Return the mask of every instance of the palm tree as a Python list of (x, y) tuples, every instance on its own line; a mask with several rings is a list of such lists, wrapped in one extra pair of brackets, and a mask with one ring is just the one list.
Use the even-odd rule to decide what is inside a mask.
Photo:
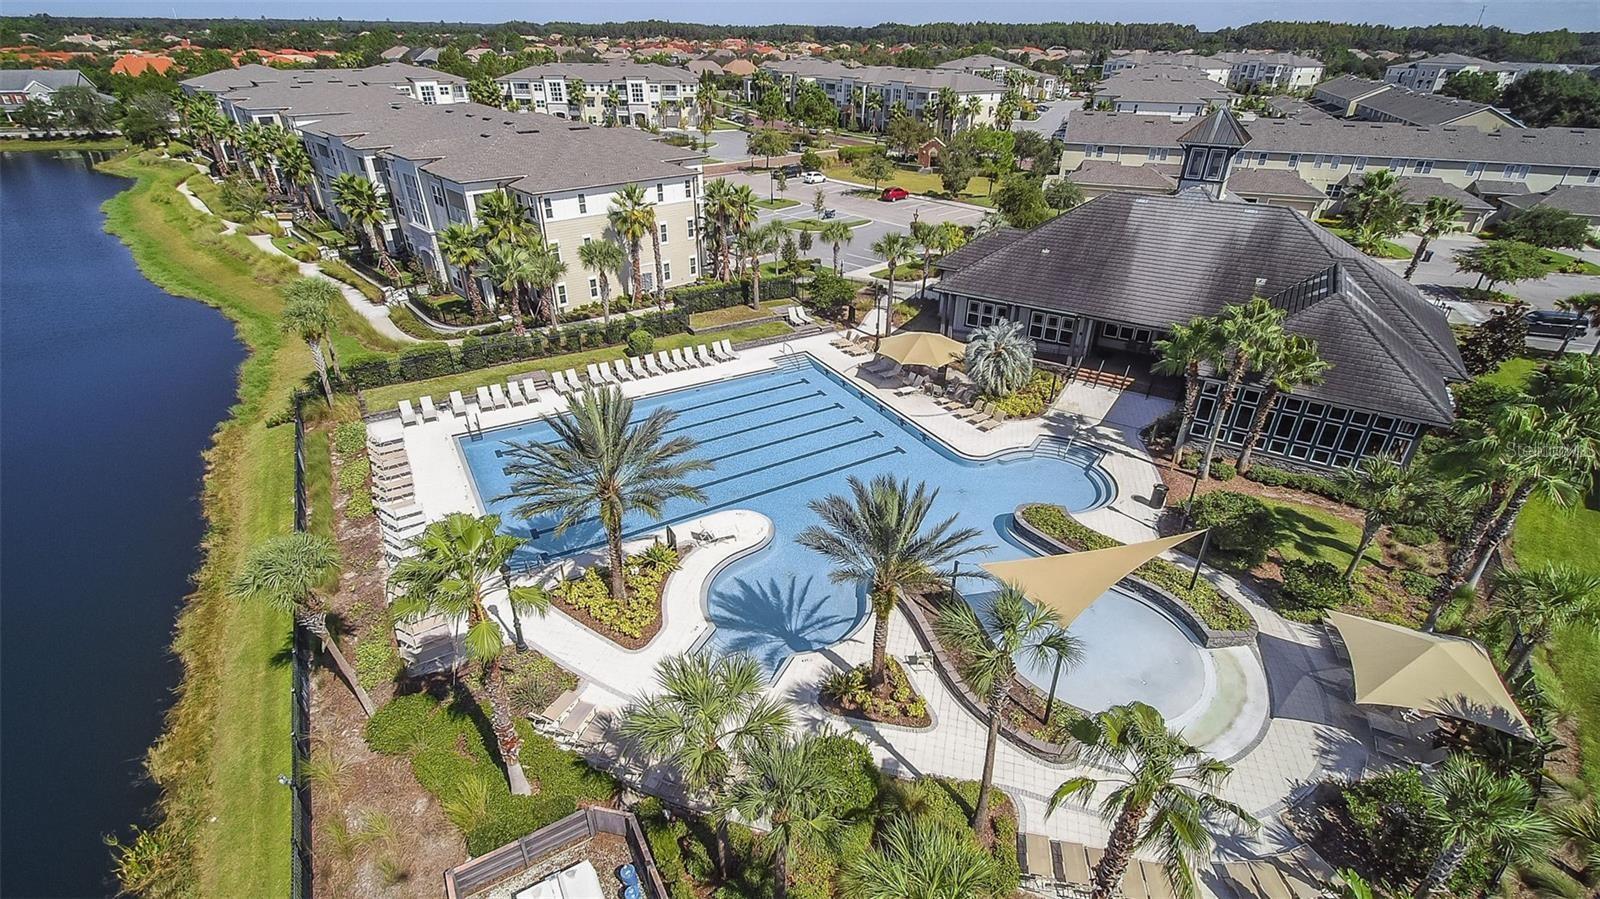
[(582, 245), (579, 250), (579, 262), (587, 269), (595, 273), (602, 300), (603, 322), (609, 323), (611, 311), (611, 291), (610, 272), (621, 272), (627, 263), (623, 249), (614, 242), (602, 238), (598, 240), (592, 240)]
[(1461, 229), (1458, 220), (1462, 212), (1460, 202), (1441, 196), (1430, 197), (1423, 205), (1412, 209), (1407, 224), (1408, 228), (1419, 236), (1419, 244), (1402, 276), (1409, 282), (1427, 251), (1428, 244), (1433, 240)]
[(1404, 465), (1391, 455), (1373, 455), (1363, 458), (1354, 468), (1344, 471), (1341, 481), (1353, 504), (1364, 510), (1363, 529), (1353, 556), (1344, 574), (1345, 583), (1351, 582), (1367, 550), (1382, 528), (1414, 517), (1431, 500), (1425, 489), (1429, 483), (1426, 474), (1420, 467)]
[(508, 441), (506, 473), (511, 480), (507, 493), (498, 499), (517, 499), (516, 514), (525, 519), (548, 515), (557, 515), (556, 534), (591, 516), (598, 517), (607, 534), (612, 595), (620, 602), (627, 598), (622, 536), (625, 515), (633, 511), (659, 520), (666, 502), (679, 498), (703, 501), (704, 493), (682, 479), (690, 473), (711, 469), (709, 462), (684, 457), (698, 445), (690, 436), (666, 437), (677, 413), (661, 407), (636, 424), (632, 422), (633, 402), (614, 387), (592, 388), (571, 395), (568, 413), (545, 417), (556, 438), (552, 441)]
[(229, 581), (229, 593), (237, 598), (261, 601), (278, 610), (291, 615), (297, 626), (316, 636), (368, 718), (374, 713), (374, 705), (328, 627), (326, 609), (317, 589), (331, 577), (339, 565), (338, 551), (332, 541), (325, 537), (299, 531), (266, 539), (252, 549), (240, 569)]
[(894, 302), (894, 291), (897, 269), (902, 259), (910, 255), (913, 250), (912, 242), (907, 236), (896, 232), (889, 232), (872, 244), (871, 249), (886, 261), (888, 286), (886, 306), (882, 311), (880, 327), (874, 330), (875, 347), (888, 332), (890, 312)]
[(1027, 384), (1033, 372), (1034, 342), (1025, 332), (1021, 322), (1002, 319), (990, 325), (977, 328), (969, 335), (964, 358), (967, 374), (984, 393), (990, 396), (1009, 396)]
[(780, 899), (786, 896), (795, 837), (805, 835), (827, 837), (840, 823), (832, 811), (842, 792), (836, 768), (826, 756), (827, 747), (817, 735), (810, 735), (794, 740), (780, 739), (754, 745), (744, 758), (746, 772), (732, 784), (722, 802), (724, 813), (735, 812), (746, 821), (766, 820), (770, 826), (762, 842), (773, 862), (774, 895)]
[(738, 236), (736, 243), (741, 257), (748, 260), (748, 270), (751, 276), (751, 293), (750, 306), (754, 309), (760, 309), (761, 257), (777, 250), (781, 239), (788, 233), (782, 222), (775, 220), (763, 224), (746, 227)]
[(1222, 432), (1227, 429), (1239, 386), (1246, 372), (1276, 351), (1285, 338), (1282, 323), (1286, 313), (1258, 296), (1245, 304), (1228, 305), (1214, 320), (1220, 351), (1220, 360), (1227, 374), (1211, 423), (1209, 439), (1197, 476), (1202, 482), (1209, 477), (1210, 467)]
[(616, 127), (618, 120), (618, 110), (621, 104), (621, 98), (617, 88), (609, 88), (603, 99), (607, 127)]
[(865, 589), (875, 617), (870, 686), (879, 693), (888, 690), (887, 642), (890, 617), (903, 592), (930, 590), (943, 582), (939, 569), (963, 555), (989, 552), (993, 546), (975, 543), (981, 533), (975, 528), (954, 528), (957, 517), (953, 515), (930, 528), (923, 528), (939, 493), (920, 482), (913, 490), (909, 480), (898, 481), (885, 473), (866, 483), (852, 475), (848, 479), (851, 497), (832, 494), (807, 505), (824, 523), (810, 526), (795, 537), (799, 544), (829, 559), (835, 566), (829, 577), (835, 583), (853, 583)]
[(229, 124), (222, 115), (215, 99), (207, 95), (195, 95), (184, 105), (186, 126), (198, 143), (206, 147), (208, 154), (217, 165), (219, 175), (226, 177), (230, 174), (229, 162), (221, 142)]
[(483, 300), (477, 280), (476, 267), (485, 261), (484, 238), (486, 229), (457, 222), (449, 225), (438, 232), (437, 240), (441, 254), (447, 263), (462, 272), (468, 300), (475, 318), (483, 314)]
[(301, 143), (292, 140), (285, 143), (276, 155), (278, 170), (293, 200), (300, 201), (305, 200), (305, 188), (311, 184), (315, 174), (309, 156)]
[(874, 91), (868, 93), (864, 101), (864, 106), (870, 119), (876, 120), (883, 109), (883, 95), (878, 92)]
[[(729, 223), (734, 237), (741, 235), (756, 225), (759, 217), (758, 197), (749, 185), (738, 185), (733, 190)], [(742, 277), (744, 271), (745, 260), (742, 255), (738, 257), (739, 273)]]
[[(760, 747), (774, 743), (788, 731), (792, 720), (787, 704), (766, 694), (766, 674), (754, 658), (742, 653), (714, 657), (707, 652), (667, 657), (657, 665), (657, 681), (662, 691), (629, 706), (621, 716), (621, 733), (653, 758), (663, 760), (678, 772), (688, 793), (720, 800), (740, 759), (749, 757)], [(720, 867), (726, 872), (726, 816), (717, 815)]]
[(643, 275), (642, 242), (647, 230), (654, 231), (654, 214), (646, 202), (642, 186), (626, 185), (613, 199), (607, 216), (612, 229), (624, 242), (628, 248), (633, 282), (632, 294), (636, 302), (644, 296)]
[(968, 129), (973, 127), (982, 111), (983, 107), (983, 102), (981, 98), (975, 95), (967, 97), (964, 106), (964, 111), (966, 116)]
[(568, 99), (568, 105), (577, 109), (580, 121), (584, 118), (587, 100), (585, 82), (580, 78), (569, 78), (566, 84)]
[[(1100, 804), (1102, 818), (1112, 826), (1105, 854), (1094, 870), (1091, 899), (1109, 899), (1119, 893), (1119, 886), (1134, 851), (1152, 847), (1160, 853), (1166, 877), (1178, 899), (1194, 899), (1196, 894), (1195, 861), (1209, 853), (1211, 837), (1206, 824), (1226, 818), (1253, 830), (1260, 825), (1246, 811), (1216, 794), (1233, 770), (1227, 764), (1207, 756), (1167, 726), (1160, 713), (1149, 705), (1135, 701), (1075, 722), (1072, 733), (1081, 747), (1080, 760), (1088, 766), (1118, 771), (1114, 788)], [(1068, 800), (1089, 801), (1102, 782), (1094, 777), (1081, 776), (1065, 781), (1054, 792), (1047, 807), (1050, 813)]]
[[(389, 579), (398, 594), (390, 606), (397, 620), (414, 620), (440, 614), (456, 626), (466, 624), (462, 644), (468, 658), (481, 664), (491, 712), (491, 723), (512, 795), (531, 795), (532, 788), (520, 763), (521, 737), (517, 730), (500, 661), (506, 649), (505, 629), (486, 603), (486, 582), (503, 576), (502, 571), (524, 540), (501, 532), (499, 515), (473, 516), (459, 511), (433, 523), (411, 543), (416, 552), (399, 562)], [(507, 582), (507, 610), (514, 619), (528, 609), (544, 614), (550, 602), (544, 591), (534, 587), (511, 587)]]
[(485, 254), (485, 266), (487, 274), (499, 293), (508, 299), (515, 329), (519, 333), (523, 332), (522, 303), (522, 285), (529, 283), (535, 274), (532, 254), (528, 247), (519, 243), (494, 240), (488, 244)]
[(535, 233), (526, 209), (508, 191), (498, 190), (484, 195), (477, 200), (476, 211), (478, 220), (484, 230), (486, 241), (513, 244), (530, 242)]
[(1345, 215), (1348, 222), (1359, 234), (1365, 231), (1366, 238), (1358, 237), (1357, 244), (1380, 242), (1400, 232), (1404, 228), (1405, 207), (1404, 198), (1397, 175), (1389, 168), (1368, 172), (1345, 202)]
[(567, 266), (545, 242), (539, 241), (528, 246), (529, 262), (527, 273), (528, 283), (536, 290), (547, 315), (548, 325), (553, 329), (559, 327), (559, 314), (555, 292), (555, 285), (567, 271)]
[(935, 96), (937, 100), (937, 109), (947, 138), (953, 129), (954, 119), (961, 101), (953, 88), (946, 86), (938, 89)]
[(1333, 366), (1320, 357), (1316, 341), (1300, 335), (1287, 335), (1280, 345), (1268, 349), (1258, 364), (1263, 369), (1261, 394), (1238, 460), (1237, 469), (1240, 474), (1248, 472), (1256, 445), (1260, 440), (1277, 399), (1282, 394), (1290, 393), (1298, 387), (1323, 383), (1326, 372)]
[(851, 860), (843, 873), (847, 895), (861, 899), (997, 899), (992, 885), (999, 874), (994, 857), (979, 846), (970, 835), (930, 817), (901, 815), (890, 819), (879, 835), (879, 846)]
[(322, 278), (299, 278), (284, 290), (286, 300), (281, 323), (282, 330), (297, 335), (307, 343), (324, 390), (326, 402), (331, 408), (333, 392), (328, 374), (328, 361), (332, 354), (331, 332), (335, 321), (331, 303), (339, 299), (338, 289)]
[(1174, 324), (1169, 338), (1156, 341), (1155, 346), (1161, 355), (1154, 368), (1157, 373), (1171, 375), (1181, 374), (1184, 378), (1185, 392), (1178, 431), (1173, 448), (1173, 458), (1176, 462), (1187, 439), (1200, 398), (1200, 375), (1202, 363), (1216, 364), (1222, 349), (1220, 335), (1212, 319), (1196, 316), (1186, 324)]
[[(1579, 313), (1587, 320), (1590, 326), (1600, 329), (1600, 292), (1587, 292), (1568, 297), (1557, 302), (1557, 307), (1562, 310)], [(1573, 336), (1573, 331), (1569, 329), (1559, 349), (1560, 354), (1564, 355)], [(1597, 340), (1595, 346), (1591, 348), (1589, 356), (1600, 356), (1600, 340)]]
[(369, 250), (377, 255), (383, 267), (393, 267), (388, 258), (387, 250), (378, 231), (379, 226), (388, 219), (388, 209), (372, 182), (354, 173), (341, 173), (335, 177), (331, 185), (336, 207), (360, 230), (367, 240)]
[(1535, 792), (1522, 776), (1494, 774), (1482, 761), (1461, 753), (1449, 757), (1438, 776), (1424, 786), (1432, 801), (1425, 807), (1428, 821), (1443, 839), (1443, 848), (1426, 876), (1417, 886), (1412, 896), (1423, 899), (1444, 888), (1469, 853), (1476, 848), (1492, 848), (1497, 854), (1514, 861), (1528, 862), (1539, 856), (1556, 836), (1551, 822), (1534, 807)]
[(1570, 566), (1547, 564), (1543, 566), (1501, 571), (1495, 579), (1494, 618), (1509, 628), (1513, 638), (1508, 652), (1506, 673), (1508, 680), (1516, 680), (1526, 668), (1534, 651), (1549, 640), (1556, 631), (1570, 624), (1592, 625), (1600, 622), (1600, 576)]
[(714, 228), (718, 258), (718, 280), (727, 280), (731, 277), (730, 248), (735, 193), (731, 182), (719, 178), (707, 183), (704, 192), (704, 213)]
[(971, 824), (980, 834), (986, 822), (1001, 721), (1005, 719), (1019, 655), (1028, 664), (1042, 665), (1055, 660), (1070, 667), (1082, 659), (1081, 643), (1062, 628), (1059, 614), (1049, 607), (1030, 603), (1021, 588), (1007, 583), (980, 617), (971, 605), (955, 599), (942, 609), (933, 626), (943, 643), (960, 654), (960, 672), (976, 692), (987, 698), (989, 717), (985, 759)]
[(925, 295), (928, 275), (931, 268), (931, 261), (938, 244), (938, 225), (915, 218), (910, 227), (910, 239), (922, 256), (920, 296)]
[(831, 244), (833, 255), (833, 266), (836, 272), (842, 273), (840, 254), (842, 246), (850, 243), (853, 236), (853, 230), (847, 222), (842, 219), (835, 219), (824, 222), (819, 231), (819, 237), (825, 242)]
[(273, 159), (279, 140), (268, 125), (250, 124), (243, 128), (239, 143), (241, 152), (249, 163), (256, 177), (264, 183), (270, 193), (277, 194), (279, 191), (272, 165)]

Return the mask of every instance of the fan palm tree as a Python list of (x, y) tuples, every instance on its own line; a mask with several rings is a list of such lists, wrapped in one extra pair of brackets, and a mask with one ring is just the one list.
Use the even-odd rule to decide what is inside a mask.
[(1364, 458), (1353, 468), (1342, 473), (1341, 481), (1353, 504), (1364, 510), (1363, 527), (1355, 552), (1344, 574), (1345, 583), (1351, 582), (1373, 540), (1382, 528), (1414, 517), (1431, 501), (1427, 489), (1431, 485), (1425, 472), (1419, 466), (1406, 466), (1391, 455), (1372, 455)]
[(957, 517), (953, 515), (929, 528), (924, 528), (939, 491), (919, 482), (913, 490), (909, 480), (898, 481), (885, 473), (866, 483), (853, 476), (848, 478), (850, 497), (833, 494), (807, 504), (823, 523), (807, 527), (795, 540), (835, 564), (829, 578), (835, 583), (853, 583), (866, 590), (875, 618), (869, 686), (879, 693), (888, 690), (887, 642), (890, 617), (903, 592), (931, 590), (943, 581), (939, 569), (963, 555), (989, 552), (993, 546), (975, 543), (981, 533), (975, 528), (954, 528)]
[(774, 220), (766, 223), (747, 227), (739, 234), (736, 243), (741, 257), (747, 260), (747, 268), (751, 277), (751, 292), (750, 307), (756, 309), (760, 309), (761, 263), (761, 257), (777, 250), (781, 240), (788, 232), (781, 221)]
[(1019, 586), (1006, 584), (981, 616), (966, 602), (952, 601), (942, 609), (933, 627), (943, 643), (960, 654), (961, 674), (977, 693), (987, 698), (989, 717), (984, 763), (971, 824), (979, 833), (986, 824), (1000, 727), (1005, 718), (1019, 657), (1028, 664), (1042, 665), (1055, 660), (1070, 668), (1082, 659), (1081, 643), (1062, 628), (1059, 614), (1048, 606), (1031, 604)]
[(292, 616), (297, 626), (316, 636), (368, 718), (374, 713), (373, 703), (328, 627), (326, 607), (318, 593), (318, 587), (333, 576), (339, 564), (338, 550), (329, 538), (304, 532), (295, 532), (270, 538), (252, 548), (240, 569), (229, 581), (229, 593), (237, 598), (259, 601)]
[[(1589, 292), (1575, 295), (1558, 301), (1556, 305), (1560, 309), (1580, 314), (1586, 319), (1590, 327), (1600, 329), (1600, 292)], [(1573, 336), (1573, 330), (1568, 330), (1558, 351), (1564, 355)], [(1599, 339), (1589, 352), (1590, 357), (1600, 356), (1600, 341)]]
[(186, 127), (198, 144), (205, 146), (208, 154), (217, 166), (218, 174), (226, 178), (231, 172), (229, 161), (222, 145), (228, 122), (222, 115), (215, 99), (207, 95), (194, 95), (185, 106)]
[(559, 313), (555, 291), (555, 285), (567, 271), (567, 266), (545, 242), (537, 241), (528, 246), (529, 262), (527, 273), (527, 281), (538, 294), (541, 304), (545, 310), (549, 327), (554, 329), (559, 327)]
[(882, 112), (884, 103), (882, 94), (875, 91), (870, 91), (867, 95), (864, 101), (864, 107), (870, 120), (875, 121), (879, 120), (879, 113)]
[[(496, 515), (475, 516), (457, 512), (431, 524), (411, 542), (416, 553), (402, 560), (391, 573), (390, 584), (398, 593), (390, 608), (397, 620), (412, 621), (432, 615), (442, 615), (455, 626), (466, 625), (462, 644), (468, 658), (481, 664), (491, 712), (491, 724), (512, 795), (530, 795), (533, 790), (520, 763), (521, 737), (517, 730), (501, 664), (506, 647), (506, 631), (486, 603), (486, 582), (499, 578), (523, 539), (499, 532), (500, 518)], [(511, 587), (507, 582), (507, 611), (513, 618), (530, 609), (543, 615), (550, 601), (543, 591), (533, 587)]]
[(1257, 364), (1262, 370), (1262, 386), (1259, 400), (1238, 459), (1237, 469), (1240, 474), (1248, 472), (1256, 445), (1261, 438), (1278, 397), (1302, 386), (1321, 384), (1324, 380), (1326, 373), (1332, 366), (1320, 357), (1316, 341), (1300, 335), (1286, 335), (1279, 345), (1268, 348)]
[(998, 899), (993, 884), (998, 874), (995, 858), (979, 846), (970, 835), (930, 817), (901, 815), (891, 819), (880, 832), (877, 847), (852, 859), (843, 872), (847, 895), (861, 899)]
[(526, 243), (533, 239), (535, 230), (526, 210), (507, 190), (498, 190), (479, 197), (475, 206), (478, 220), (484, 230), (486, 241), (515, 244)]
[[(734, 188), (731, 203), (730, 224), (734, 238), (746, 232), (756, 225), (759, 217), (759, 199), (750, 185), (739, 185)], [(745, 260), (742, 255), (738, 257), (739, 275), (743, 276)]]
[(932, 257), (937, 248), (938, 236), (938, 225), (915, 218), (910, 227), (909, 238), (921, 256), (921, 288), (918, 295), (925, 295), (927, 279), (931, 268)]
[(966, 117), (966, 125), (969, 129), (974, 126), (983, 108), (983, 102), (981, 98), (975, 95), (967, 97), (964, 106), (964, 110)]
[(715, 233), (715, 243), (718, 260), (717, 276), (720, 281), (731, 278), (731, 267), (729, 254), (734, 192), (732, 183), (720, 178), (709, 182), (704, 189), (704, 213)]
[(388, 255), (378, 229), (388, 218), (387, 206), (371, 181), (354, 173), (341, 173), (335, 177), (331, 185), (336, 208), (354, 225), (358, 228), (367, 240), (369, 251), (377, 255), (381, 261), (388, 261)]
[(1220, 361), (1227, 374), (1211, 424), (1209, 438), (1197, 476), (1202, 482), (1209, 477), (1210, 469), (1222, 432), (1227, 429), (1240, 384), (1248, 370), (1259, 367), (1262, 360), (1270, 357), (1282, 344), (1284, 339), (1283, 322), (1285, 312), (1258, 296), (1247, 303), (1226, 306), (1213, 320), (1220, 346)]
[(282, 331), (295, 334), (307, 343), (325, 393), (326, 402), (331, 408), (333, 392), (328, 374), (329, 359), (332, 355), (332, 332), (335, 321), (331, 303), (340, 300), (338, 289), (324, 278), (299, 278), (284, 289), (285, 301), (281, 325)]
[(262, 182), (271, 194), (278, 194), (279, 190), (272, 164), (278, 141), (271, 127), (260, 124), (251, 124), (244, 127), (239, 140), (240, 150), (248, 162), (256, 178)]
[(486, 230), (481, 226), (472, 226), (465, 223), (455, 222), (438, 231), (437, 240), (441, 254), (447, 263), (462, 272), (468, 300), (475, 318), (483, 314), (483, 300), (477, 280), (476, 267), (485, 261), (484, 241)]
[[(1112, 789), (1100, 804), (1102, 818), (1112, 826), (1105, 854), (1094, 869), (1091, 899), (1110, 899), (1119, 893), (1120, 884), (1134, 851), (1154, 847), (1161, 856), (1165, 875), (1177, 899), (1193, 899), (1197, 895), (1194, 862), (1210, 852), (1211, 839), (1207, 823), (1226, 819), (1252, 830), (1260, 826), (1248, 812), (1216, 794), (1233, 770), (1227, 764), (1207, 756), (1167, 726), (1160, 713), (1147, 704), (1136, 702), (1119, 706), (1075, 722), (1071, 732), (1081, 748), (1080, 760), (1088, 765), (1118, 772)], [(1079, 776), (1063, 782), (1050, 797), (1049, 813), (1069, 800), (1088, 802), (1103, 782), (1091, 776)]]
[(613, 242), (602, 238), (585, 243), (579, 249), (579, 261), (586, 269), (594, 272), (597, 280), (602, 302), (603, 322), (609, 323), (611, 311), (611, 288), (610, 273), (616, 272), (620, 274), (626, 264), (626, 258), (622, 248)]
[(276, 154), (277, 165), (280, 176), (293, 201), (301, 202), (305, 201), (305, 190), (311, 183), (315, 174), (309, 155), (302, 144), (290, 139)]
[(654, 231), (654, 213), (645, 200), (643, 189), (637, 185), (627, 185), (613, 198), (608, 214), (608, 220), (611, 227), (628, 248), (633, 284), (632, 294), (636, 302), (644, 296), (642, 242), (648, 231)]
[(1364, 239), (1358, 237), (1357, 244), (1379, 242), (1400, 233), (1404, 229), (1406, 211), (1403, 195), (1397, 175), (1390, 169), (1381, 169), (1367, 173), (1345, 202), (1345, 217), (1354, 230), (1367, 235)]
[(766, 820), (770, 826), (762, 842), (773, 863), (774, 896), (783, 899), (787, 894), (795, 838), (807, 836), (828, 837), (840, 823), (833, 811), (842, 793), (836, 767), (827, 756), (827, 748), (816, 734), (793, 740), (779, 739), (755, 744), (744, 757), (745, 772), (733, 782), (722, 801), (723, 813), (734, 812), (747, 821)]
[(520, 333), (524, 329), (522, 303), (523, 285), (531, 282), (536, 273), (533, 256), (528, 247), (520, 243), (494, 240), (488, 244), (485, 253), (485, 270), (498, 293), (508, 299), (515, 329)]
[(943, 124), (945, 133), (948, 137), (954, 127), (954, 120), (959, 108), (961, 101), (953, 88), (946, 86), (938, 89), (936, 94), (937, 102), (937, 109)]
[(1600, 360), (1593, 357), (1563, 356), (1536, 370), (1530, 382), (1529, 391), (1541, 404), (1563, 411), (1572, 417), (1581, 433), (1592, 439), (1600, 439)]
[(1572, 624), (1593, 625), (1600, 622), (1600, 576), (1570, 566), (1547, 564), (1543, 566), (1502, 570), (1495, 579), (1494, 618), (1508, 627), (1513, 638), (1508, 653), (1506, 673), (1508, 680), (1514, 680), (1522, 674), (1536, 649), (1548, 641), (1557, 630)]
[(849, 224), (842, 219), (833, 219), (824, 222), (818, 233), (820, 238), (832, 246), (833, 258), (833, 266), (836, 272), (842, 273), (840, 258), (842, 246), (849, 244), (853, 236), (853, 230)]
[(1154, 367), (1156, 372), (1169, 375), (1183, 375), (1185, 391), (1178, 432), (1173, 445), (1173, 457), (1175, 461), (1188, 438), (1200, 397), (1200, 376), (1202, 363), (1216, 364), (1222, 349), (1220, 334), (1211, 318), (1194, 316), (1187, 324), (1174, 324), (1169, 338), (1154, 342), (1160, 356)]
[(517, 500), (516, 514), (526, 520), (545, 515), (557, 515), (556, 534), (589, 517), (597, 517), (606, 532), (612, 595), (621, 603), (627, 596), (622, 539), (623, 520), (631, 512), (659, 520), (665, 504), (672, 499), (704, 500), (704, 493), (683, 479), (689, 474), (711, 468), (709, 462), (685, 457), (698, 446), (689, 436), (666, 437), (677, 414), (668, 408), (657, 409), (637, 424), (632, 421), (633, 401), (614, 388), (591, 388), (571, 395), (568, 412), (545, 419), (557, 438), (552, 441), (509, 441), (505, 451), (510, 487), (502, 499)]
[(993, 324), (974, 329), (967, 341), (964, 358), (967, 374), (984, 393), (990, 396), (1009, 396), (1026, 385), (1032, 375), (1035, 343), (1025, 332), (1021, 323), (1002, 319)]
[(897, 269), (901, 261), (913, 252), (913, 243), (906, 235), (891, 231), (872, 244), (872, 251), (884, 259), (887, 265), (887, 273), (888, 287), (886, 305), (882, 312), (880, 326), (874, 331), (875, 347), (888, 332), (890, 312), (894, 302), (894, 292)]
[(1443, 848), (1428, 873), (1415, 889), (1412, 896), (1423, 899), (1444, 888), (1469, 853), (1476, 848), (1491, 848), (1496, 854), (1521, 863), (1539, 857), (1555, 837), (1555, 829), (1547, 817), (1533, 806), (1535, 797), (1532, 787), (1520, 776), (1495, 774), (1481, 760), (1458, 753), (1448, 758), (1438, 776), (1424, 786), (1432, 801), (1425, 807), (1428, 821), (1443, 839)]
[(1419, 244), (1404, 272), (1403, 278), (1409, 282), (1423, 258), (1431, 241), (1462, 229), (1458, 222), (1463, 209), (1458, 201), (1436, 195), (1430, 198), (1423, 204), (1412, 209), (1407, 224), (1408, 228), (1419, 236)]
[(585, 82), (580, 78), (569, 78), (566, 84), (568, 100), (568, 105), (576, 109), (578, 118), (583, 120), (587, 99)]

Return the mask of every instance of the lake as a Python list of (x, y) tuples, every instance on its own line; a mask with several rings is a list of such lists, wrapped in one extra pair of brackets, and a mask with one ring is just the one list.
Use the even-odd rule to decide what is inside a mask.
[(237, 369), (246, 355), (228, 319), (210, 307), (166, 293), (143, 278), (124, 245), (104, 231), (100, 205), (130, 182), (94, 171), (86, 153), (0, 153), (0, 559), (0, 746), (0, 821), (5, 843), (0, 874), (7, 896), (105, 896), (114, 892), (103, 834), (126, 834), (128, 825), (143, 820), (159, 793), (143, 776), (142, 757), (157, 735), (181, 672), (169, 649), (174, 623), (201, 557), (203, 452), (234, 399)]

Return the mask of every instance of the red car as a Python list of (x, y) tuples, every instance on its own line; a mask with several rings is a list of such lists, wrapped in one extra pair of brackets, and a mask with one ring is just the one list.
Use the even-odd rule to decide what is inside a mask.
[(881, 200), (891, 202), (901, 200), (909, 197), (908, 191), (898, 186), (885, 189), (881, 196)]

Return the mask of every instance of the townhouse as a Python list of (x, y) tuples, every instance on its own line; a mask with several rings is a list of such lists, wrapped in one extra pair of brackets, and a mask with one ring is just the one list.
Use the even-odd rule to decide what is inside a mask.
[[(599, 300), (599, 276), (578, 263), (578, 246), (598, 238), (621, 242), (611, 230), (607, 214), (616, 195), (629, 185), (639, 185), (656, 211), (662, 283), (670, 287), (698, 280), (702, 255), (698, 220), (702, 189), (699, 154), (670, 146), (634, 129), (605, 129), (540, 113), (516, 113), (463, 100), (430, 104), (406, 92), (396, 92), (392, 70), (369, 79), (368, 70), (328, 71), (224, 90), (218, 73), (190, 80), (185, 89), (215, 92), (225, 113), (235, 121), (279, 125), (295, 133), (307, 147), (315, 175), (311, 189), (315, 204), (339, 226), (348, 223), (333, 201), (332, 182), (346, 172), (370, 180), (390, 204), (391, 216), (378, 230), (389, 250), (417, 259), (440, 283), (465, 296), (470, 274), (451, 266), (440, 251), (437, 234), (452, 223), (479, 224), (478, 205), (486, 194), (504, 189), (516, 198), (567, 270), (552, 288), (559, 309)], [(657, 274), (652, 240), (642, 241), (641, 277), (647, 291), (654, 288)], [(479, 291), (493, 303), (497, 288), (479, 272)], [(630, 271), (608, 274), (621, 292), (632, 281)]]
[(1207, 56), (1190, 52), (1176, 52), (1136, 50), (1116, 52), (1102, 64), (1102, 75), (1106, 77), (1135, 68), (1155, 66), (1179, 66), (1197, 70), (1205, 77), (1220, 85), (1227, 85), (1232, 71), (1232, 63), (1215, 56)]
[(627, 125), (656, 128), (667, 127), (693, 128), (699, 121), (698, 76), (686, 69), (631, 62), (606, 62), (602, 63), (554, 63), (529, 67), (498, 78), (505, 99), (533, 111), (595, 124), (603, 123), (611, 114)]
[(1317, 85), (1312, 94), (1313, 102), (1334, 115), (1368, 121), (1393, 122), (1413, 125), (1474, 127), (1484, 131), (1492, 131), (1504, 127), (1520, 127), (1521, 123), (1506, 113), (1486, 104), (1417, 91), (1394, 84), (1346, 75)]
[(838, 108), (841, 119), (863, 122), (867, 127), (882, 130), (895, 104), (903, 104), (908, 113), (919, 118), (928, 118), (937, 106), (939, 93), (947, 89), (954, 93), (957, 112), (952, 127), (959, 128), (995, 124), (997, 107), (1007, 91), (1006, 87), (986, 77), (953, 70), (908, 68), (885, 66), (851, 66), (840, 62), (810, 58), (764, 62), (760, 68), (772, 78), (787, 100), (792, 101), (801, 84), (815, 83)]
[(1453, 53), (1448, 53), (1431, 56), (1418, 60), (1388, 65), (1385, 70), (1384, 80), (1423, 93), (1437, 93), (1452, 75), (1462, 72), (1485, 72), (1495, 75), (1498, 87), (1503, 88), (1514, 80), (1518, 73), (1489, 60)]
[(1058, 96), (1060, 85), (1056, 75), (1035, 71), (1025, 66), (987, 54), (974, 54), (940, 64), (936, 68), (942, 70), (957, 71), (988, 78), (1000, 85), (1009, 86), (1009, 80), (1018, 77), (1009, 74), (1013, 72), (1021, 73), (1024, 78), (1018, 87), (1024, 96), (1034, 100), (1048, 100)]
[(47, 104), (52, 102), (54, 92), (66, 87), (86, 87), (94, 90), (94, 86), (78, 69), (41, 70), (14, 69), (0, 71), (0, 109), (8, 116), (30, 100), (36, 100)]
[(1195, 70), (1218, 84), (1242, 90), (1301, 91), (1309, 89), (1322, 79), (1325, 67), (1317, 59), (1290, 53), (1248, 51), (1219, 53), (1209, 56), (1188, 52), (1172, 52), (1137, 50), (1119, 53), (1107, 59), (1102, 67), (1102, 74), (1108, 76), (1138, 68), (1179, 66)]
[(1201, 114), (1212, 108), (1228, 106), (1237, 98), (1236, 94), (1203, 75), (1199, 70), (1183, 66), (1146, 66), (1123, 70), (1102, 81), (1093, 91), (1092, 100), (1095, 105), (1110, 104), (1114, 112), (1136, 114), (1160, 114), (1179, 118)]

